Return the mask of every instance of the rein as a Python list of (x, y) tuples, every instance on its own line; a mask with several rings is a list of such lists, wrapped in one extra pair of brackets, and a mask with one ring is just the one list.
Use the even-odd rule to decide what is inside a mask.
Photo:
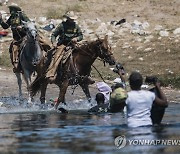
[(103, 82), (107, 83), (106, 82), (98, 70), (94, 65), (92, 65), (93, 67), (97, 72), (103, 81)]

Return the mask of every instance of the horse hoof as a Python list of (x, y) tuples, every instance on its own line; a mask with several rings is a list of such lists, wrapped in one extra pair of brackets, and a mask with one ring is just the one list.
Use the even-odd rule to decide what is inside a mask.
[(67, 113), (69, 112), (65, 109), (61, 107), (62, 108), (57, 109), (60, 111), (62, 112), (60, 113)]
[(67, 103), (66, 102), (62, 102), (62, 104), (67, 105)]

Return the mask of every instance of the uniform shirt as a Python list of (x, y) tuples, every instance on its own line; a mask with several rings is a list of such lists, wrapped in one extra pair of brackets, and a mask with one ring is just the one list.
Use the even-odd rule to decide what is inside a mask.
[(155, 94), (149, 91), (141, 90), (137, 91), (133, 90), (129, 92), (128, 91), (128, 96), (126, 100), (127, 110), (127, 122), (129, 127), (136, 127), (143, 126), (152, 125), (152, 122), (150, 116), (150, 111), (152, 107), (153, 102), (155, 99)]
[(26, 35), (24, 31), (21, 29), (17, 29), (17, 25), (18, 26), (22, 25), (22, 21), (26, 21), (24, 22), (30, 21), (29, 19), (24, 13), (20, 12), (21, 13), (12, 14), (6, 22), (2, 21), (0, 23), (3, 29), (7, 29), (7, 28), (11, 27), (12, 32), (13, 34), (13, 38), (17, 41), (19, 40)]
[(68, 45), (68, 44), (73, 38), (77, 38), (77, 41), (81, 41), (83, 39), (83, 35), (81, 30), (79, 26), (74, 22), (69, 23), (67, 20), (66, 22), (62, 22), (55, 30), (52, 34), (51, 38), (52, 42), (55, 42), (56, 37), (59, 36), (58, 41), (59, 46), (61, 44)]

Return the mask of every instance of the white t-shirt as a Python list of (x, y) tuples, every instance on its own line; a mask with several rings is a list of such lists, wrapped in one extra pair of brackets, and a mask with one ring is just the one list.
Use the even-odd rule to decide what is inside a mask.
[(137, 91), (133, 90), (129, 92), (128, 91), (128, 96), (126, 100), (127, 110), (127, 122), (129, 127), (136, 127), (143, 126), (152, 125), (152, 122), (150, 116), (151, 113), (150, 112), (152, 105), (152, 104), (155, 99), (155, 94), (153, 92), (142, 90)]

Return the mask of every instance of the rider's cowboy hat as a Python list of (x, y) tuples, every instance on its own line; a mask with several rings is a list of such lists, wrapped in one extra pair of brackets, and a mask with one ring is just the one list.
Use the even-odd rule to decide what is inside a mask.
[(21, 11), (21, 8), (15, 3), (10, 3), (12, 4), (7, 7), (11, 10), (13, 9), (17, 11)]
[(73, 11), (68, 11), (64, 16), (64, 17), (69, 18), (73, 20), (76, 20), (78, 18), (74, 13)]

